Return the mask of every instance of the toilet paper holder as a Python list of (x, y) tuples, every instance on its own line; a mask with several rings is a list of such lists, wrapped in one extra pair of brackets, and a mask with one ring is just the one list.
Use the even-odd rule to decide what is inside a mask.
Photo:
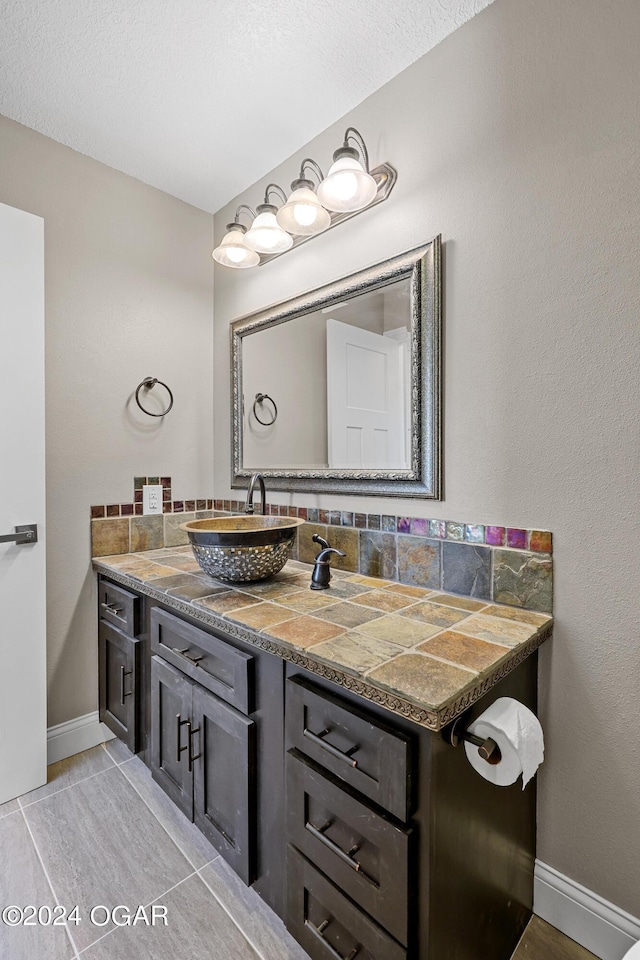
[(443, 733), (445, 741), (454, 747), (459, 746), (461, 742), (466, 741), (478, 747), (479, 756), (491, 765), (496, 765), (501, 761), (502, 757), (500, 749), (496, 741), (491, 738), (485, 738), (475, 735), (465, 728), (466, 722), (465, 717), (458, 717)]

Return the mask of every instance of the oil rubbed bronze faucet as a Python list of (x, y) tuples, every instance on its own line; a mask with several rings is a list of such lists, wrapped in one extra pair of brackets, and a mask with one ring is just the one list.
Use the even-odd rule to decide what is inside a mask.
[(330, 558), (333, 553), (344, 558), (346, 554), (342, 551), (330, 546), (326, 540), (315, 533), (311, 539), (320, 545), (323, 549), (317, 554), (311, 580), (310, 589), (315, 590), (327, 589), (330, 585), (331, 574), (330, 565)]
[(255, 510), (253, 502), (254, 490), (257, 482), (260, 488), (261, 510), (261, 514), (265, 515), (266, 498), (265, 485), (264, 480), (261, 474), (257, 472), (252, 474), (247, 493), (244, 509), (244, 514), (254, 514)]

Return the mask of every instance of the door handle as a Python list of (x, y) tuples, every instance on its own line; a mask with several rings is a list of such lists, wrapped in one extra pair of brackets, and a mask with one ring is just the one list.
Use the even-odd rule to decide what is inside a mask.
[(38, 539), (37, 532), (37, 524), (29, 524), (27, 525), (16, 525), (15, 533), (0, 536), (0, 543), (6, 543), (13, 542), (17, 544), (32, 543), (36, 543)]

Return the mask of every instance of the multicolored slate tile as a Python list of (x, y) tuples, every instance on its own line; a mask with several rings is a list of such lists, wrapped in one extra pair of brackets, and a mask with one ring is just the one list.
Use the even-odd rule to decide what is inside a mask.
[(416, 644), (438, 633), (442, 630), (441, 626), (403, 618), (394, 613), (362, 625), (358, 628), (359, 632), (379, 639), (388, 641), (403, 647), (412, 647)]
[(423, 652), (451, 662), (457, 665), (479, 671), (483, 671), (503, 658), (511, 648), (452, 631), (446, 631), (420, 645), (417, 649)]
[(467, 612), (443, 605), (438, 604), (428, 601), (423, 601), (403, 610), (401, 616), (407, 617), (436, 625), (442, 628), (446, 628), (464, 619), (470, 615)]
[(344, 667), (357, 673), (364, 673), (383, 663), (388, 661), (402, 652), (402, 647), (390, 642), (365, 635), (354, 630), (346, 633), (336, 639), (323, 642), (314, 646), (313, 654)]
[(451, 542), (447, 540), (442, 545), (442, 565), (443, 569), (442, 586), (444, 590), (472, 597), (491, 599), (491, 552), (488, 547), (463, 543)]
[(392, 690), (402, 690), (404, 695), (419, 703), (434, 706), (440, 704), (449, 698), (459, 695), (460, 691), (474, 680), (477, 673), (445, 663), (420, 653), (409, 653), (401, 655), (369, 672), (367, 676), (375, 682)]
[(549, 555), (512, 550), (496, 550), (494, 558), (493, 583), (493, 600), (500, 602), (548, 613), (552, 612), (552, 561)]
[(398, 564), (398, 578), (402, 583), (427, 588), (438, 588), (440, 584), (441, 558), (441, 542), (420, 537), (397, 535)]

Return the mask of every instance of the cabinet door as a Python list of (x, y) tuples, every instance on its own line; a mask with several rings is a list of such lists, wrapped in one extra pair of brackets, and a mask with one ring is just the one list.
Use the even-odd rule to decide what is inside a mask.
[(139, 658), (140, 643), (104, 621), (100, 621), (99, 628), (99, 717), (135, 754), (138, 748), (138, 694)]
[(189, 731), (192, 719), (192, 689), (194, 685), (188, 678), (155, 655), (151, 660), (151, 751), (150, 766), (153, 777), (188, 818), (193, 820), (193, 776), (189, 759)]
[(248, 886), (254, 879), (255, 819), (255, 723), (200, 686), (194, 685), (194, 724), (192, 734), (192, 752), (194, 771), (195, 823)]

